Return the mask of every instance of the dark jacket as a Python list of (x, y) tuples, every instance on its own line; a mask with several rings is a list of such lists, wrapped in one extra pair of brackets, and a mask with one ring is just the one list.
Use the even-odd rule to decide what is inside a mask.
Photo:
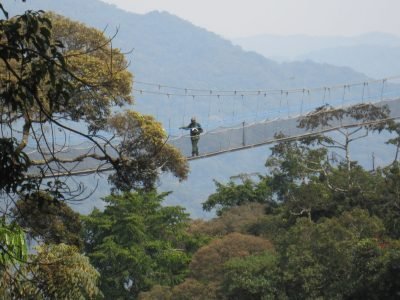
[(184, 127), (181, 127), (181, 129), (190, 130), (190, 136), (199, 136), (203, 131), (203, 130), (200, 124), (196, 122), (191, 122), (188, 126)]

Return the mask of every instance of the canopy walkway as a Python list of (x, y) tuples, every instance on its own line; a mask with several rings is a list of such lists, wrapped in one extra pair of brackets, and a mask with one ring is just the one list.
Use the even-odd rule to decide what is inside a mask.
[[(230, 152), (243, 150), (274, 143), (281, 140), (276, 138), (277, 133), (283, 134), (285, 140), (296, 139), (307, 136), (330, 131), (339, 128), (364, 125), (351, 120), (344, 120), (331, 126), (320, 127), (312, 132), (297, 127), (299, 119), (317, 108), (328, 104), (335, 108), (343, 108), (357, 104), (365, 104), (388, 105), (391, 112), (389, 119), (395, 119), (400, 118), (400, 90), (399, 77), (386, 79), (328, 87), (309, 89), (281, 90), (238, 91), (224, 91), (170, 87), (147, 83), (136, 82), (135, 96), (140, 99), (157, 96), (161, 103), (158, 109), (163, 109), (163, 114), (159, 111), (146, 112), (155, 114), (163, 124), (169, 136), (168, 141), (182, 151), (190, 160), (201, 159)], [(89, 158), (68, 167), (68, 171), (62, 170), (57, 174), (53, 174), (48, 177), (67, 175), (80, 175), (111, 170), (109, 165), (98, 165), (99, 161)], [(196, 116), (198, 121), (202, 124), (204, 131), (199, 141), (200, 155), (196, 157), (190, 157), (191, 151), (190, 137), (186, 131), (180, 131), (179, 127), (187, 124), (192, 116)], [(85, 153), (96, 153), (97, 149), (91, 144), (71, 138), (68, 146), (64, 146), (58, 155), (72, 157)], [(36, 149), (30, 149), (29, 154), (33, 159), (39, 155)], [(375, 120), (380, 123), (388, 120)]]

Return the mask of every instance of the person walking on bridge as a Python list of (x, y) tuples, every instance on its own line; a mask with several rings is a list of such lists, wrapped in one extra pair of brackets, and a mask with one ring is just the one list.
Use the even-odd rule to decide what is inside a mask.
[(200, 134), (204, 131), (203, 130), (200, 124), (196, 122), (196, 118), (194, 117), (191, 118), (191, 122), (188, 126), (184, 127), (180, 127), (180, 129), (189, 130), (190, 130), (190, 134), (192, 146), (192, 158), (193, 156), (197, 156), (199, 155), (198, 144), (200, 138)]

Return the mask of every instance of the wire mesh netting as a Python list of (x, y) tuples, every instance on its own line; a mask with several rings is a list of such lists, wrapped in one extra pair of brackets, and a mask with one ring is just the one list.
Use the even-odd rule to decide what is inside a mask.
[[(360, 124), (354, 120), (348, 119), (341, 122), (334, 122), (329, 126), (325, 126), (319, 127), (312, 131), (297, 127), (300, 117), (301, 116), (283, 119), (267, 120), (248, 124), (244, 122), (228, 128), (222, 127), (203, 133), (199, 141), (200, 157), (215, 155), (221, 153), (239, 150), (263, 145), (276, 142), (278, 140), (276, 136), (277, 134), (285, 136), (285, 138), (295, 138), (317, 133), (329, 131), (339, 127), (345, 127)], [(184, 135), (170, 140), (170, 143), (180, 149), (186, 156), (190, 156), (191, 152), (191, 147), (190, 136)], [(389, 101), (381, 101), (376, 105), (387, 105), (391, 111), (390, 118), (400, 118), (400, 99)]]
[[(167, 142), (177, 147), (185, 156), (190, 157), (192, 152), (190, 137), (187, 131), (178, 129), (188, 124), (192, 116), (196, 116), (204, 130), (199, 142), (200, 158), (248, 148), (275, 142), (275, 134), (282, 134), (290, 138), (298, 137), (314, 133), (298, 127), (299, 118), (324, 105), (329, 105), (335, 108), (342, 108), (357, 104), (363, 104), (374, 103), (378, 105), (389, 105), (392, 119), (400, 117), (400, 78), (393, 78), (361, 83), (313, 89), (305, 89), (270, 91), (209, 91), (206, 95), (203, 90), (193, 90), (187, 89), (183, 91), (170, 90), (166, 87), (154, 87), (158, 97), (157, 104), (142, 112), (154, 115), (163, 125), (169, 137)], [(84, 154), (100, 154), (100, 149), (92, 143), (84, 142), (77, 136), (61, 136), (58, 148), (57, 141), (53, 141), (57, 148), (55, 152), (58, 157), (71, 158)], [(107, 170), (110, 166), (92, 158), (87, 158), (81, 161), (51, 166), (52, 172), (49, 176), (53, 176), (57, 173), (90, 173), (101, 170)], [(39, 159), (55, 154), (47, 153), (45, 145), (32, 145), (27, 151), (32, 159)], [(141, 90), (139, 96), (143, 99), (156, 96), (149, 90)], [(340, 123), (333, 123), (332, 127), (350, 125), (355, 120), (344, 120)], [(108, 152), (111, 156), (116, 153), (111, 143), (108, 147)], [(321, 127), (314, 131), (327, 131), (333, 128)], [(32, 173), (37, 173), (38, 169), (31, 169)]]

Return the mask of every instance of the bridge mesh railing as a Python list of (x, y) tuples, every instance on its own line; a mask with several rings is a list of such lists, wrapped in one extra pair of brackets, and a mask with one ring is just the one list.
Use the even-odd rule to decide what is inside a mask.
[[(276, 141), (275, 135), (278, 133), (288, 137), (298, 137), (314, 133), (298, 127), (298, 122), (300, 117), (294, 117), (285, 119), (266, 120), (249, 124), (245, 122), (229, 128), (224, 127), (220, 127), (202, 134), (199, 143), (200, 156), (213, 155), (222, 152), (228, 152), (233, 150), (266, 144)], [(178, 148), (187, 156), (191, 156), (191, 144), (189, 135), (185, 135), (179, 137), (171, 138), (170, 143)], [(387, 105), (391, 112), (389, 116), (395, 118), (400, 117), (400, 99), (395, 100), (389, 100), (378, 102), (377, 105)], [(355, 123), (355, 120), (345, 120), (340, 123), (333, 123), (331, 127), (321, 127), (314, 130), (315, 133), (322, 131), (328, 131), (334, 127), (339, 126), (347, 126)]]

